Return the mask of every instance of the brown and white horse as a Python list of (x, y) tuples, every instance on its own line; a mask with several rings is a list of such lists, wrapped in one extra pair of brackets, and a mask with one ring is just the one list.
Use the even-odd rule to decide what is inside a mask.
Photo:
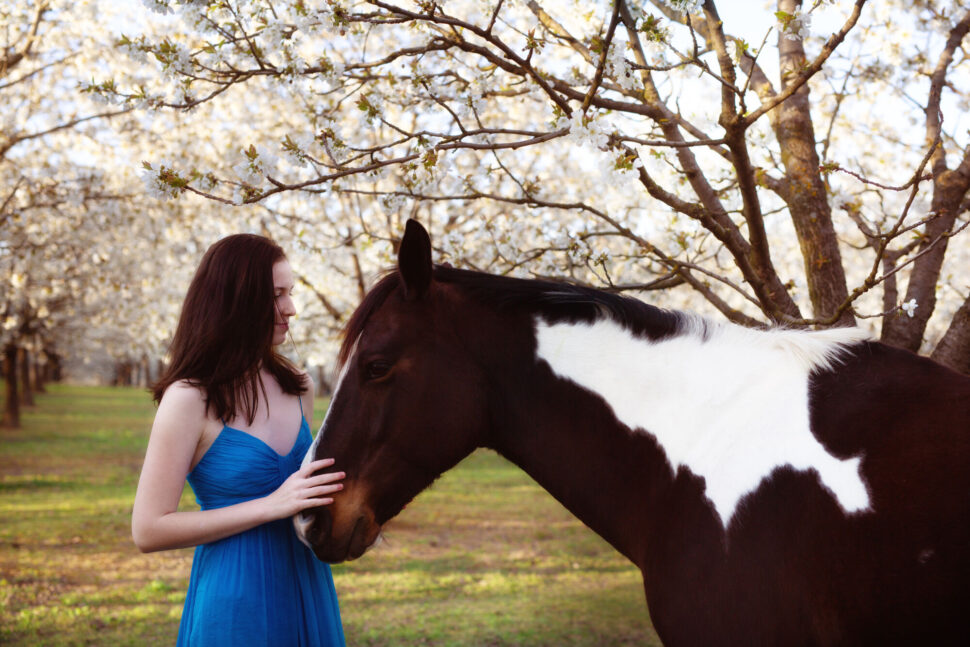
[(331, 455), (348, 479), (332, 505), (295, 518), (298, 532), (319, 558), (330, 563), (357, 558), (378, 539), (381, 527), (442, 473), (478, 447), (490, 447), (526, 471), (565, 506), (642, 570), (650, 615), (666, 645), (970, 645), (970, 379), (925, 359), (866, 339), (856, 328), (813, 332), (785, 330), (755, 331), (658, 309), (635, 300), (570, 285), (499, 277), (432, 265), (429, 235), (410, 220), (400, 249), (398, 270), (384, 277), (366, 297), (347, 325), (339, 381), (325, 420), (306, 460)]

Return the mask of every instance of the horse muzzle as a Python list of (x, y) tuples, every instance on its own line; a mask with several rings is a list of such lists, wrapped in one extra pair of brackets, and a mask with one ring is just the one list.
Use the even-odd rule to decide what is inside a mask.
[(313, 551), (317, 558), (328, 563), (336, 563), (356, 559), (379, 542), (381, 526), (375, 522), (373, 515), (361, 509), (330, 509), (332, 505), (302, 512), (293, 518), (297, 535), (304, 544)]

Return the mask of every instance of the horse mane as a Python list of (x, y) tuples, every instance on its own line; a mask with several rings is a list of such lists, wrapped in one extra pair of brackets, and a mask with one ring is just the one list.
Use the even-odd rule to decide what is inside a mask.
[(500, 276), (437, 265), (434, 274), (435, 280), (456, 285), (476, 300), (504, 312), (520, 311), (541, 316), (549, 323), (566, 322), (593, 322), (607, 317), (638, 335), (657, 340), (692, 331), (697, 320), (687, 314), (661, 309), (633, 298), (571, 283)]
[[(703, 338), (707, 337), (709, 321), (683, 313), (665, 310), (632, 298), (570, 283), (502, 276), (455, 268), (445, 265), (435, 265), (433, 272), (434, 281), (455, 285), (472, 298), (501, 312), (525, 312), (541, 316), (550, 323), (561, 322), (591, 322), (608, 317), (637, 335), (656, 340), (687, 333), (696, 333)], [(397, 269), (387, 271), (367, 294), (344, 328), (342, 345), (338, 357), (338, 366), (342, 366), (348, 359), (352, 348), (373, 313), (401, 283)]]

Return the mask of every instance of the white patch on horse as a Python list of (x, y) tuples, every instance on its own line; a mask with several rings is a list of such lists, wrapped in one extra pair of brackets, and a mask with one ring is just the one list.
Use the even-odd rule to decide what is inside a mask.
[[(808, 378), (813, 369), (832, 367), (846, 346), (869, 338), (865, 331), (855, 328), (809, 332), (786, 330), (757, 331), (730, 324), (689, 324), (687, 333), (656, 342), (634, 336), (630, 331), (608, 318), (590, 324), (548, 323), (536, 320), (537, 357), (548, 363), (554, 373), (604, 398), (620, 422), (632, 429), (655, 436), (675, 472), (681, 465), (706, 480), (706, 494), (727, 529), (741, 499), (756, 489), (776, 469), (787, 465), (799, 471), (814, 471), (846, 512), (862, 512), (870, 507), (870, 496), (859, 471), (860, 457), (842, 460), (828, 453), (810, 431)], [(696, 332), (707, 331), (707, 340)]]
[[(301, 462), (301, 469), (311, 462), (318, 446), (323, 437), (328, 417), (333, 409), (332, 405), (338, 396), (340, 388), (356, 353), (359, 337), (358, 337), (344, 365), (342, 366), (335, 385), (327, 412), (310, 447)], [(306, 531), (311, 523), (310, 519), (304, 519), (302, 513), (293, 516), (293, 522), (297, 536), (301, 542), (309, 548), (312, 548), (306, 538)]]

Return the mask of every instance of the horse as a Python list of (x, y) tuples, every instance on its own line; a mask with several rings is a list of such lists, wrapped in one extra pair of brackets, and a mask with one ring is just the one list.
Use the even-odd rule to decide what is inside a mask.
[(309, 510), (293, 519), (299, 536), (321, 560), (334, 563), (357, 558), (379, 540), (382, 526), (438, 477), (478, 447), (489, 448), (513, 462), (641, 570), (650, 618), (664, 645), (970, 645), (970, 379), (916, 354), (875, 342), (857, 328), (818, 330), (754, 329), (654, 307), (632, 298), (565, 283), (496, 276), (432, 263), (430, 237), (421, 225), (410, 219), (400, 244), (397, 267), (376, 283), (348, 321), (338, 359), (339, 375), (327, 415), (305, 460), (332, 455), (347, 479), (331, 505)]

